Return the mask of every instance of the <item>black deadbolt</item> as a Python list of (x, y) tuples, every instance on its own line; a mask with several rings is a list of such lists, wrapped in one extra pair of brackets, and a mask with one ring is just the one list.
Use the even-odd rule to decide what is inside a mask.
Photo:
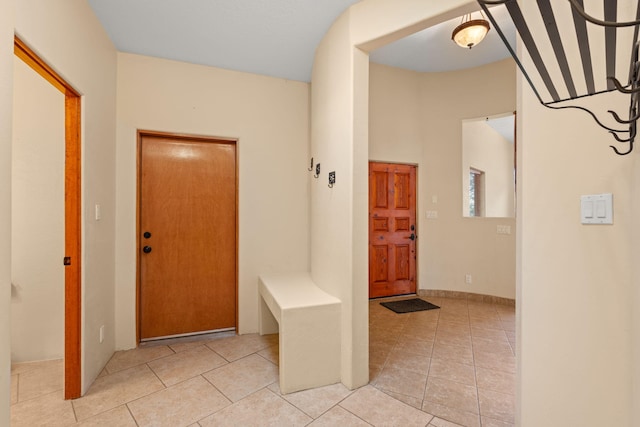
[(151, 233), (147, 231), (148, 232), (144, 232), (143, 237), (147, 239), (151, 237)]
[(145, 253), (150, 253), (152, 250), (153, 249), (149, 246), (144, 246), (143, 251)]

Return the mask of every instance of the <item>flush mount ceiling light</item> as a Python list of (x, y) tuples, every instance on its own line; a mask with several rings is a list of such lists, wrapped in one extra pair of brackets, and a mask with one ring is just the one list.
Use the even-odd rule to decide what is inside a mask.
[(461, 47), (470, 49), (482, 41), (490, 29), (489, 23), (481, 13), (481, 19), (471, 20), (471, 14), (467, 14), (462, 17), (462, 22), (453, 30), (452, 39), (455, 43)]

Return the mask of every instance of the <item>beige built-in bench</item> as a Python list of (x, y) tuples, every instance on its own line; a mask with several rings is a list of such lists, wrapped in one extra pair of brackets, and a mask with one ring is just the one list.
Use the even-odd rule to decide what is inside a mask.
[(281, 393), (287, 393), (336, 383), (340, 381), (341, 301), (322, 290), (313, 282), (308, 273), (293, 274), (266, 276), (260, 276), (259, 281), (260, 302), (259, 307), (259, 330), (261, 335), (279, 332), (279, 376)]

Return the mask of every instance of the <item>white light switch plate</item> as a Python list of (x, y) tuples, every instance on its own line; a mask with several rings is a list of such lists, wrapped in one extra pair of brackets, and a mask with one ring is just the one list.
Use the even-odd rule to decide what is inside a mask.
[(611, 193), (605, 193), (607, 194), (591, 195), (587, 195), (581, 196), (581, 224), (613, 224), (613, 198)]

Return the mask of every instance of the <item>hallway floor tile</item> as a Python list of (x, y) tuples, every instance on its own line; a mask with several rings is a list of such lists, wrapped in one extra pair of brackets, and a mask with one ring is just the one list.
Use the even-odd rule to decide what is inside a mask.
[(369, 302), (370, 384), (357, 390), (349, 390), (341, 383), (282, 396), (278, 382), (278, 335), (243, 335), (235, 336), (228, 333), (146, 343), (135, 350), (116, 352), (84, 397), (71, 401), (63, 401), (62, 361), (13, 364), (11, 375), (11, 426), (183, 426), (188, 427), (223, 426), (336, 426), (507, 427), (515, 425), (515, 312), (513, 307), (456, 299), (433, 297), (429, 301), (440, 306), (438, 310), (397, 314), (381, 306), (381, 299)]

